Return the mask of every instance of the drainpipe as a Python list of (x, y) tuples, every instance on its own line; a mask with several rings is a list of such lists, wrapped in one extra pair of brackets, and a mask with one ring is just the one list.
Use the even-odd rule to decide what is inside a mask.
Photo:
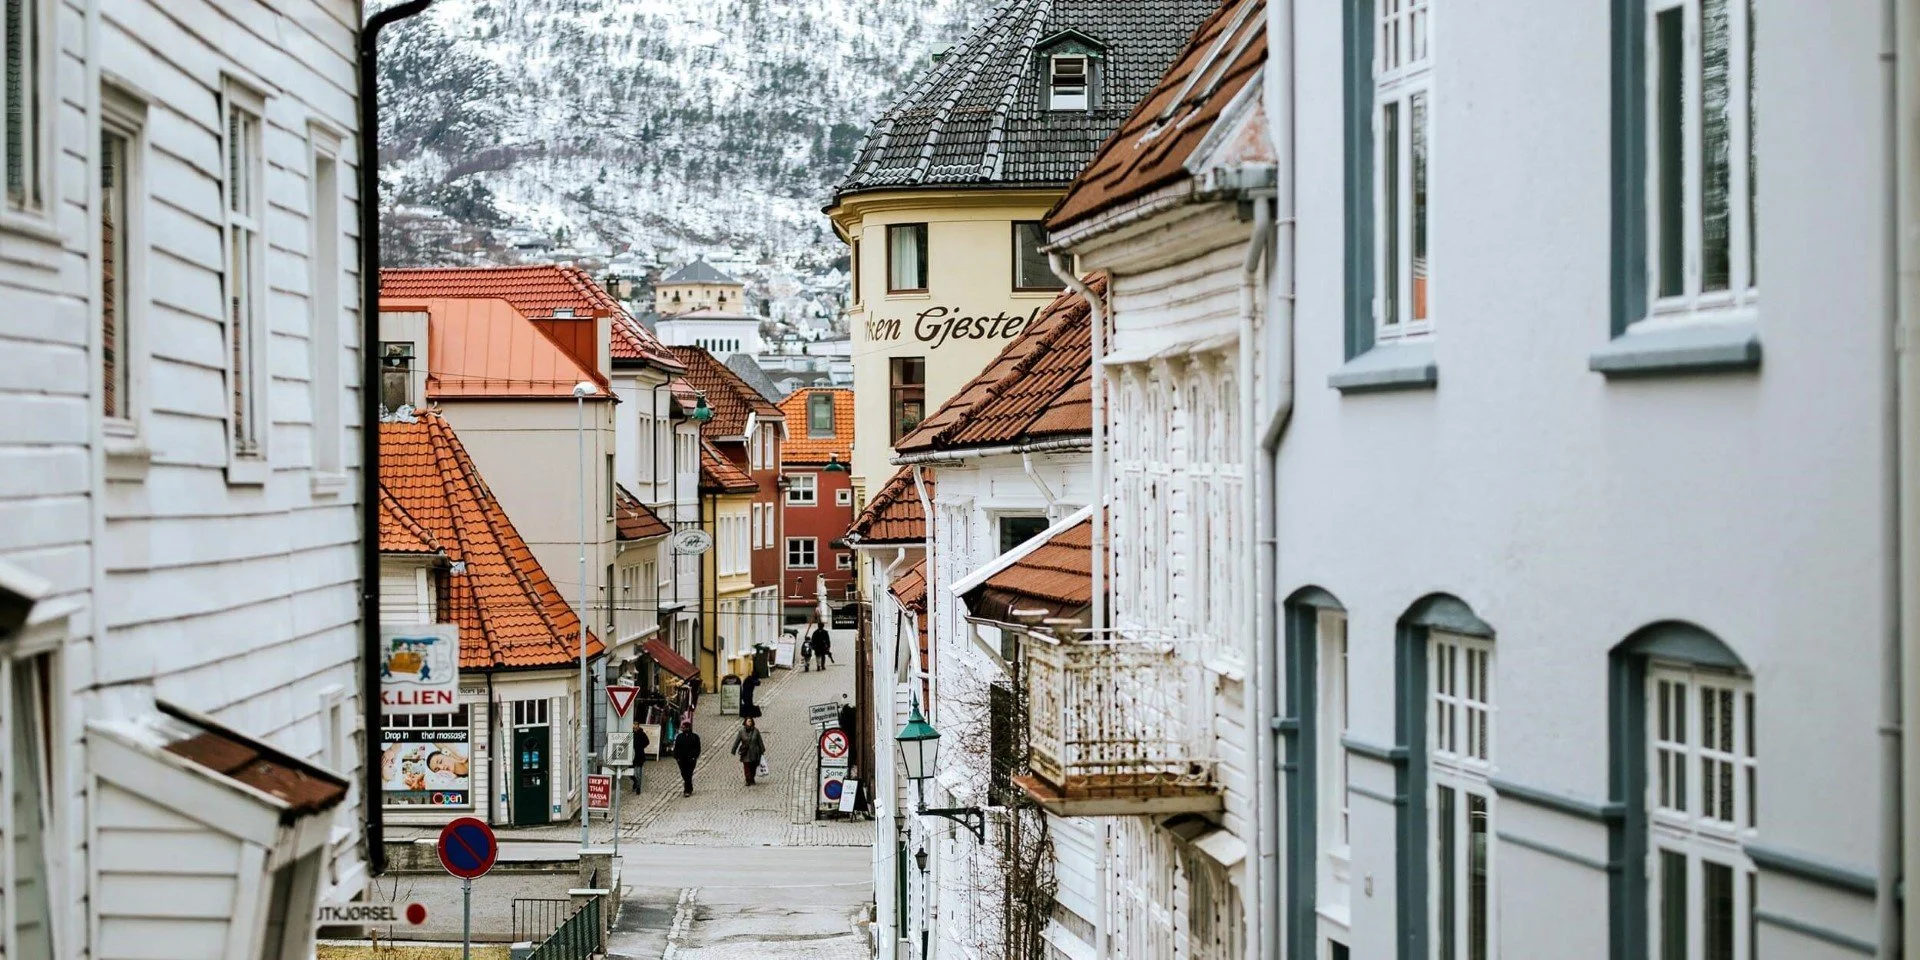
[(934, 707), (936, 686), (935, 672), (933, 666), (937, 639), (937, 596), (935, 592), (934, 529), (934, 515), (929, 497), (924, 486), (922, 465), (916, 464), (911, 469), (917, 495), (923, 511), (923, 553), (925, 568), (924, 577), (926, 585), (927, 610), (926, 614), (930, 645), (927, 664), (916, 664), (917, 669), (927, 678), (928, 689), (926, 715), (930, 721), (936, 718)]
[[(1261, 518), (1266, 504), (1257, 491), (1260, 459), (1256, 455), (1256, 421), (1261, 403), (1256, 388), (1254, 355), (1258, 330), (1257, 292), (1272, 230), (1272, 205), (1266, 197), (1254, 196), (1254, 219), (1242, 270), (1239, 293), (1240, 311), (1236, 364), (1240, 406), (1240, 456), (1245, 468), (1242, 486), (1243, 517)], [(1250, 753), (1255, 759), (1255, 798), (1272, 797), (1271, 782), (1275, 773), (1267, 753), (1272, 749), (1272, 732), (1262, 720), (1271, 716), (1272, 686), (1259, 682), (1267, 673), (1271, 652), (1258, 632), (1260, 610), (1270, 602), (1274, 585), (1260, 574), (1257, 538), (1246, 536), (1240, 568), (1253, 581), (1251, 601), (1243, 598), (1241, 616), (1245, 641), (1251, 648), (1246, 661), (1254, 664), (1254, 714), (1246, 728), (1252, 741)], [(1263, 857), (1255, 873), (1256, 893), (1263, 896), (1272, 864)], [(1255, 820), (1255, 849), (1271, 841), (1259, 820)], [(1262, 935), (1273, 925), (1271, 918), (1262, 914), (1256, 924)]]
[(1050, 269), (1067, 287), (1083, 298), (1089, 307), (1091, 354), (1090, 360), (1092, 451), (1091, 461), (1092, 496), (1090, 560), (1091, 572), (1091, 632), (1095, 637), (1103, 636), (1106, 625), (1105, 567), (1106, 563), (1106, 485), (1104, 387), (1103, 361), (1104, 357), (1106, 314), (1105, 305), (1089, 286), (1069, 268), (1062, 253), (1054, 251), (1048, 253)]
[(1021, 451), (1022, 463), (1024, 472), (1040, 491), (1047, 505), (1047, 514), (1050, 524), (1056, 517), (1056, 497), (1047, 484), (1034, 468), (1030, 451)]
[(1894, 960), (1902, 955), (1904, 941), (1920, 942), (1920, 914), (1903, 916), (1899, 896), (1904, 877), (1920, 869), (1920, 851), (1910, 846), (1917, 837), (1902, 828), (1920, 818), (1913, 791), (1904, 791), (1903, 771), (1920, 768), (1920, 743), (1901, 732), (1920, 724), (1920, 618), (1920, 499), (1910, 492), (1920, 480), (1920, 180), (1914, 168), (1920, 160), (1920, 20), (1910, 5), (1884, 0), (1888, 94), (1888, 184), (1891, 194), (1888, 246), (1894, 416), (1890, 418), (1896, 459), (1888, 491), (1897, 524), (1889, 573), (1895, 629), (1890, 629), (1882, 667), (1882, 819), (1876, 911), (1880, 957)]
[(1282, 820), (1276, 734), (1281, 689), (1277, 490), (1278, 450), (1294, 407), (1295, 241), (1294, 0), (1276, 0), (1269, 17), (1268, 116), (1279, 168), (1274, 179), (1274, 215), (1269, 280), (1270, 304), (1268, 378), (1272, 410), (1262, 436), (1257, 472), (1256, 507), (1259, 544), (1256, 575), (1256, 701), (1257, 761), (1259, 792), (1255, 805), (1259, 813), (1256, 830), (1261, 924), (1257, 956), (1262, 960), (1280, 960), (1287, 923), (1281, 910), (1284, 902), (1279, 855)]
[[(387, 25), (417, 15), (429, 7), (434, 0), (408, 0), (368, 16), (359, 37), (358, 169), (362, 348), (361, 433), (361, 622), (362, 626), (361, 699), (364, 712), (363, 752), (369, 752), (380, 742), (381, 724), (379, 673), (380, 647), (378, 490), (379, 486), (379, 391), (373, 388), (380, 382), (379, 283), (380, 254), (379, 227), (377, 46), (380, 33)], [(378, 876), (386, 872), (380, 765), (367, 761), (361, 795), (370, 875)]]

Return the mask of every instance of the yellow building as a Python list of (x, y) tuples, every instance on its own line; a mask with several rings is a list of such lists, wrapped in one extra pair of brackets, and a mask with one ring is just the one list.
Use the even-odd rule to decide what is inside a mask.
[(744, 314), (746, 309), (744, 284), (700, 259), (667, 275), (655, 285), (654, 311), (661, 316), (672, 316), (696, 310), (709, 309), (724, 313)]
[(939, 60), (875, 123), (827, 212), (852, 253), (851, 325), (856, 411), (853, 482), (859, 504), (893, 472), (894, 443), (983, 368), (1063, 286), (1049, 268), (1040, 222), (1087, 160), (1154, 83), (1215, 4), (1212, 0), (1162, 0), (1119, 5), (1106, 0), (1004, 0), (972, 34)]
[(758, 486), (751, 476), (704, 438), (700, 442), (700, 498), (701, 528), (713, 537), (713, 546), (702, 554), (702, 591), (701, 642), (695, 658), (704, 691), (717, 692), (721, 676), (740, 673), (739, 664), (727, 662), (727, 649), (752, 629), (746, 618), (754, 606), (752, 567), (752, 510)]

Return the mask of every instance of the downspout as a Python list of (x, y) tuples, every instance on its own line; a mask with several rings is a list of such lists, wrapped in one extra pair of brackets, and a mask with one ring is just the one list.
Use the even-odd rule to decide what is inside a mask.
[[(1256, 193), (1253, 202), (1254, 220), (1240, 279), (1237, 372), (1240, 405), (1241, 457), (1245, 467), (1242, 485), (1243, 516), (1261, 518), (1266, 504), (1257, 488), (1262, 458), (1255, 456), (1256, 422), (1261, 404), (1256, 386), (1254, 357), (1258, 331), (1257, 290), (1269, 246), (1273, 217), (1270, 200)], [(1272, 686), (1258, 681), (1270, 671), (1271, 651), (1259, 633), (1260, 612), (1271, 600), (1273, 584), (1261, 575), (1257, 537), (1245, 536), (1240, 569), (1253, 580), (1252, 600), (1242, 600), (1243, 636), (1252, 648), (1246, 662), (1254, 663), (1254, 714), (1246, 724), (1255, 768), (1255, 798), (1273, 797), (1272, 732), (1266, 719), (1272, 717)], [(1256, 896), (1264, 897), (1274, 864), (1262, 857), (1255, 872)], [(1271, 836), (1258, 818), (1254, 825), (1256, 850), (1271, 845)], [(1263, 913), (1256, 923), (1262, 938), (1273, 924), (1273, 918)], [(1255, 799), (1255, 807), (1271, 806)]]
[(1031, 451), (1021, 451), (1023, 471), (1039, 490), (1046, 502), (1048, 519), (1050, 523), (1056, 518), (1056, 497), (1044, 479), (1040, 477), (1033, 465)]
[(1276, 0), (1269, 17), (1268, 113), (1278, 166), (1274, 186), (1274, 218), (1268, 289), (1270, 294), (1268, 379), (1273, 410), (1261, 437), (1256, 496), (1258, 524), (1256, 643), (1261, 656), (1256, 665), (1256, 728), (1259, 738), (1256, 759), (1262, 785), (1254, 806), (1260, 811), (1256, 829), (1261, 923), (1257, 956), (1262, 960), (1280, 960), (1286, 930), (1280, 861), (1281, 813), (1277, 732), (1282, 675), (1280, 659), (1277, 486), (1278, 450), (1294, 408), (1295, 206), (1294, 0)]
[(914, 464), (911, 469), (917, 495), (923, 511), (923, 554), (925, 567), (924, 576), (927, 601), (926, 617), (930, 641), (927, 662), (916, 666), (926, 680), (928, 692), (925, 713), (930, 722), (935, 718), (936, 681), (933, 665), (937, 648), (937, 596), (935, 592), (934, 529), (934, 515), (929, 497), (924, 486), (922, 465)]
[[(379, 674), (380, 646), (378, 489), (380, 392), (372, 387), (380, 380), (379, 281), (380, 257), (379, 226), (377, 45), (380, 33), (387, 25), (417, 15), (429, 7), (434, 0), (408, 0), (368, 16), (359, 35), (358, 167), (362, 350), (361, 429), (361, 619), (362, 629), (361, 698), (364, 715), (363, 753), (380, 743), (381, 719)], [(361, 795), (370, 875), (379, 876), (386, 871), (380, 765), (366, 761)]]
[(1083, 298), (1089, 307), (1092, 453), (1091, 459), (1092, 495), (1090, 559), (1091, 575), (1091, 630), (1094, 637), (1103, 636), (1107, 621), (1105, 581), (1106, 549), (1106, 485), (1104, 387), (1105, 305), (1089, 286), (1068, 267), (1062, 253), (1055, 251), (1048, 253), (1050, 269), (1067, 287)]
[(1920, 497), (1910, 492), (1920, 480), (1920, 179), (1915, 176), (1920, 150), (1920, 16), (1913, 16), (1910, 3), (1904, 16), (1897, 0), (1884, 0), (1888, 94), (1888, 184), (1891, 194), (1888, 246), (1893, 398), (1896, 410), (1890, 420), (1895, 461), (1888, 492), (1897, 522), (1890, 568), (1893, 619), (1882, 664), (1882, 819), (1876, 913), (1880, 957), (1895, 960), (1902, 955), (1904, 942), (1920, 942), (1920, 913), (1903, 912), (1899, 898), (1904, 878), (1920, 871), (1920, 852), (1911, 846), (1918, 837), (1903, 827), (1920, 820), (1914, 792), (1904, 790), (1904, 771), (1920, 768), (1920, 740), (1904, 737), (1902, 730), (1920, 727), (1920, 612)]

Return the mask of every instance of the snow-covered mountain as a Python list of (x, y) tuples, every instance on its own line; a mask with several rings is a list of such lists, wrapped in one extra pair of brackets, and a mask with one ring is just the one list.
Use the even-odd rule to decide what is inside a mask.
[(382, 34), (383, 257), (391, 264), (505, 262), (520, 258), (595, 258), (630, 249), (629, 262), (674, 264), (696, 253), (730, 253), (738, 260), (816, 270), (844, 254), (819, 211), (869, 122), (913, 76), (990, 6), (990, 0), (441, 0), (425, 13)]

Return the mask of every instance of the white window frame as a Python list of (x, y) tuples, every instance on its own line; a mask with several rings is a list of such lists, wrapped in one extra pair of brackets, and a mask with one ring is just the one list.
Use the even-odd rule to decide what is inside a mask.
[(794, 473), (788, 475), (789, 484), (786, 491), (786, 503), (790, 506), (814, 506), (818, 504), (818, 475), (811, 473)]
[[(1752, 250), (1755, 235), (1750, 197), (1752, 117), (1749, 59), (1752, 25), (1748, 0), (1724, 0), (1728, 17), (1727, 93), (1728, 149), (1728, 284), (1726, 290), (1704, 291), (1704, 232), (1701, 220), (1704, 200), (1702, 0), (1647, 0), (1644, 34), (1646, 153), (1645, 187), (1646, 277), (1648, 302), (1645, 317), (1629, 325), (1634, 329), (1658, 329), (1703, 322), (1738, 322), (1754, 320), (1759, 302)], [(1660, 16), (1670, 12), (1678, 16), (1682, 31), (1681, 168), (1681, 288), (1677, 294), (1661, 295), (1661, 189)]]
[(16, 650), (12, 656), (0, 660), (0, 717), (5, 717), (4, 736), (0, 736), (0, 772), (6, 773), (6, 789), (0, 792), (0, 867), (0, 891), (0, 944), (7, 957), (32, 956), (16, 942), (20, 908), (18, 860), (13, 844), (24, 834), (18, 827), (12, 784), (17, 752), (15, 710), (23, 670), (30, 669), (44, 678), (37, 684), (25, 679), (37, 702), (27, 704), (24, 715), (49, 721), (49, 729), (29, 729), (28, 744), (40, 752), (38, 768), (34, 771), (39, 787), (40, 844), (39, 880), (46, 899), (46, 924), (53, 958), (67, 955), (61, 950), (64, 938), (62, 895), (67, 879), (55, 869), (63, 860), (53, 854), (68, 830), (63, 818), (68, 806), (54, 802), (61, 781), (60, 768), (63, 759), (53, 747), (62, 741), (61, 709), (38, 701), (42, 689), (56, 702), (63, 688), (56, 647)]
[[(1756, 805), (1757, 767), (1753, 738), (1755, 698), (1751, 679), (1726, 672), (1674, 664), (1654, 663), (1649, 666), (1647, 682), (1647, 849), (1649, 957), (1653, 960), (1694, 960), (1705, 957), (1705, 872), (1709, 863), (1732, 871), (1732, 948), (1734, 957), (1751, 957), (1752, 909), (1756, 871), (1743, 846), (1757, 837)], [(1662, 852), (1678, 854), (1685, 862), (1686, 946), (1681, 956), (1667, 956), (1662, 931), (1665, 878)], [(1732, 785), (1731, 795), (1708, 787), (1723, 769)], [(1709, 694), (1716, 705), (1711, 719), (1705, 706)], [(1720, 723), (1720, 710), (1727, 709), (1730, 723)], [(1722, 810), (1731, 812), (1731, 821), (1718, 815)], [(1714, 769), (1712, 781), (1704, 773)]]
[[(345, 243), (341, 211), (345, 198), (341, 134), (317, 123), (309, 123), (309, 210), (310, 244), (308, 260), (310, 277), (309, 375), (312, 409), (311, 424), (312, 486), (315, 494), (337, 494), (345, 489), (345, 399), (343, 372), (345, 300), (342, 296)], [(321, 182), (323, 170), (331, 171), (330, 184)]]
[[(1047, 57), (1048, 109), (1059, 111), (1085, 111), (1091, 108), (1092, 96), (1093, 59), (1083, 54), (1058, 54)], [(1080, 65), (1079, 82), (1079, 93), (1062, 95), (1061, 90), (1062, 75), (1061, 66), (1069, 62), (1076, 62)]]
[(836, 555), (836, 570), (851, 570), (853, 567), (853, 559), (851, 554), (839, 551)]
[[(228, 453), (227, 479), (230, 484), (263, 484), (271, 473), (267, 450), (272, 417), (268, 399), (271, 370), (267, 357), (266, 210), (266, 95), (229, 76), (224, 80), (219, 127), (222, 144), (222, 190), (225, 215), (223, 279), (224, 352), (228, 376), (222, 403), (226, 410)], [(233, 130), (236, 116), (252, 123), (234, 155)], [(235, 421), (235, 402), (245, 411), (244, 423)], [(234, 183), (236, 170), (243, 182)], [(246, 275), (236, 278), (236, 267)]]
[[(1372, 118), (1374, 153), (1374, 290), (1373, 309), (1376, 343), (1428, 335), (1433, 329), (1431, 269), (1432, 239), (1431, 201), (1427, 201), (1426, 264), (1415, 264), (1413, 115), (1416, 97), (1424, 104), (1426, 157), (1433, 156), (1434, 118), (1431, 69), (1433, 28), (1431, 0), (1375, 0), (1374, 91)], [(1417, 276), (1424, 267), (1424, 317), (1413, 318)], [(1397, 128), (1389, 132), (1385, 120), (1389, 107), (1396, 112)], [(1431, 163), (1429, 159), (1425, 177), (1431, 184)], [(1388, 220), (1389, 198), (1396, 215)], [(1395, 308), (1389, 317), (1389, 292)]]
[[(113, 480), (138, 480), (144, 477), (150, 456), (145, 429), (151, 407), (148, 382), (151, 300), (148, 274), (146, 148), (147, 102), (112, 82), (101, 83), (101, 139), (110, 133), (124, 140), (126, 153), (121, 174), (125, 199), (116, 234), (123, 248), (114, 259), (119, 315), (114, 345), (116, 366), (120, 373), (115, 414), (107, 415), (102, 401), (102, 432), (106, 477)], [(98, 260), (93, 271), (95, 294), (104, 299), (105, 240), (98, 236)], [(103, 212), (108, 198), (103, 184), (97, 199)], [(99, 303), (94, 315), (101, 318), (105, 303)], [(104, 331), (100, 363), (104, 367)], [(98, 161), (104, 169), (104, 155)]]
[(1317, 687), (1315, 728), (1319, 761), (1316, 769), (1317, 828), (1320, 859), (1316, 908), (1343, 926), (1350, 924), (1350, 878), (1351, 858), (1349, 758), (1344, 742), (1350, 720), (1350, 694), (1347, 623), (1344, 611), (1325, 609), (1317, 611), (1316, 636)]
[[(28, 142), (22, 146), (22, 196), (14, 196), (4, 127), (0, 127), (0, 186), (0, 227), (50, 242), (59, 242), (56, 146), (60, 102), (57, 96), (57, 69), (61, 48), (54, 0), (19, 0), (23, 25), (32, 24), (27, 38), (34, 46), (32, 69), (22, 68), (25, 89), (19, 94), (27, 117), (23, 120), (22, 135)], [(6, 17), (0, 15), (0, 52), (5, 50), (8, 39)], [(0, 96), (0, 116), (4, 116), (5, 98)], [(0, 94), (4, 92), (4, 77), (0, 77)]]
[[(1430, 780), (1428, 790), (1429, 848), (1427, 861), (1436, 871), (1429, 894), (1431, 957), (1459, 960), (1478, 955), (1497, 960), (1499, 946), (1497, 852), (1494, 825), (1497, 801), (1490, 780), (1495, 768), (1496, 747), (1495, 646), (1491, 640), (1433, 631), (1428, 642), (1428, 749)], [(1471, 897), (1472, 799), (1480, 800), (1486, 823), (1484, 828), (1486, 869), (1484, 947), (1477, 955), (1471, 943)], [(1441, 791), (1450, 791), (1455, 798), (1451, 829), (1456, 843), (1452, 859), (1454, 903), (1441, 904), (1446, 878), (1437, 874), (1443, 833)], [(1446, 926), (1441, 920), (1451, 908), (1453, 943), (1446, 943)]]
[(835, 506), (851, 507), (852, 503), (852, 490), (849, 488), (842, 488), (835, 491)]
[[(814, 537), (787, 537), (786, 542), (787, 568), (808, 570), (819, 569), (818, 540)], [(805, 560), (796, 562), (796, 552)]]

